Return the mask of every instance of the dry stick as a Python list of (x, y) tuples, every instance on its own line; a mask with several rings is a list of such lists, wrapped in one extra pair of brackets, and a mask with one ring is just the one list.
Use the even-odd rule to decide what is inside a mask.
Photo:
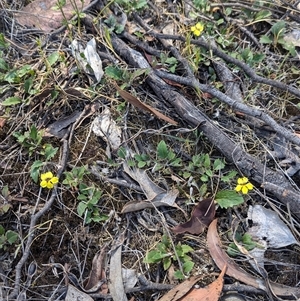
[[(196, 40), (192, 39), (189, 43), (203, 47), (222, 59), (239, 67), (250, 77), (253, 81), (271, 86), (282, 90), (287, 91), (296, 96), (300, 98), (300, 90), (289, 85), (287, 85), (279, 81), (268, 79), (263, 77), (256, 74), (256, 72), (245, 63), (238, 60), (228, 55), (216, 47), (207, 42), (202, 37)], [(140, 25), (148, 31), (147, 33), (159, 39), (168, 39), (179, 40), (186, 43), (186, 39), (182, 36), (174, 35), (168, 35), (157, 33), (153, 30), (150, 29), (136, 13), (134, 13), (134, 18), (138, 21)]]
[[(28, 233), (28, 237), (25, 248), (23, 254), (16, 267), (15, 285), (13, 290), (9, 296), (10, 300), (18, 295), (21, 279), (21, 274), (22, 268), (29, 256), (32, 243), (35, 237), (34, 234), (36, 230), (36, 225), (40, 217), (42, 217), (51, 207), (56, 197), (57, 193), (57, 188), (54, 188), (48, 201), (47, 201), (42, 209), (32, 216)], [(60, 167), (56, 176), (60, 177), (65, 168), (67, 160), (68, 154), (68, 141), (64, 139), (63, 142), (63, 147), (62, 154), (60, 162)]]
[[(300, 146), (300, 138), (293, 133), (281, 126), (271, 117), (269, 115), (258, 109), (252, 108), (229, 97), (213, 87), (208, 85), (200, 84), (191, 71), (187, 60), (181, 56), (179, 57), (178, 50), (175, 55), (183, 64), (189, 77), (183, 77), (158, 70), (156, 72), (159, 76), (179, 83), (199, 89), (204, 92), (210, 93), (212, 95), (223, 102), (231, 106), (231, 107), (248, 115), (260, 119), (269, 125), (276, 131), (292, 142), (299, 146)], [(212, 51), (216, 55), (228, 62), (232, 63), (244, 70), (245, 73), (258, 83), (262, 83), (287, 91), (300, 98), (300, 90), (275, 80), (271, 80), (257, 75), (253, 69), (252, 69), (246, 64), (226, 54), (214, 46), (204, 41), (201, 37), (199, 40), (191, 40), (192, 44), (198, 45)], [(148, 31), (148, 33), (159, 39), (172, 39), (186, 41), (185, 37), (159, 34), (147, 26), (139, 16), (135, 12), (134, 16), (141, 26)], [(170, 47), (171, 51), (175, 47)]]
[(171, 80), (185, 85), (190, 86), (205, 92), (209, 93), (213, 96), (232, 107), (235, 110), (239, 111), (248, 115), (259, 119), (263, 121), (278, 133), (285, 137), (285, 138), (299, 146), (300, 146), (300, 138), (296, 135), (282, 126), (277, 123), (272, 117), (265, 113), (261, 110), (254, 108), (252, 108), (245, 104), (233, 99), (229, 97), (225, 94), (214, 88), (208, 85), (200, 84), (198, 80), (195, 77), (191, 78), (183, 77), (168, 73), (160, 70), (156, 70), (155, 72), (159, 77)]
[[(269, 182), (284, 188), (282, 195), (276, 195), (281, 202), (285, 204), (289, 204), (292, 212), (299, 217), (300, 199), (300, 195), (295, 190), (282, 172), (272, 170), (266, 167), (259, 161), (244, 151), (240, 146), (236, 144), (223, 132), (202, 112), (183, 96), (178, 92), (174, 90), (167, 84), (153, 71), (148, 63), (140, 53), (132, 49), (121, 40), (112, 34), (112, 44), (116, 52), (132, 65), (138, 68), (148, 68), (150, 71), (146, 80), (153, 90), (160, 98), (173, 106), (181, 117), (193, 127), (198, 126), (202, 130), (204, 134), (217, 149), (230, 161), (234, 163), (241, 173), (261, 184), (265, 182)], [(225, 94), (215, 90), (214, 94), (235, 103), (232, 99), (228, 98)], [(294, 199), (290, 200), (287, 196), (286, 191), (288, 191), (299, 196), (298, 199)], [(266, 188), (270, 193), (274, 192), (270, 189)], [(194, 83), (195, 79), (189, 79)], [(180, 77), (175, 76), (176, 80)]]

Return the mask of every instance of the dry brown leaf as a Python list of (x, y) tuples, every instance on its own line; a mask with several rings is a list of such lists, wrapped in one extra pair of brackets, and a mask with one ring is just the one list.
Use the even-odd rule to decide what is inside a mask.
[(156, 196), (153, 200), (149, 201), (150, 200), (140, 201), (132, 201), (125, 204), (121, 212), (122, 214), (130, 212), (132, 212), (140, 210), (147, 208), (159, 207), (164, 206), (169, 206), (174, 207), (180, 209), (175, 202), (179, 192), (176, 188), (172, 190), (167, 192), (164, 192)]
[(4, 127), (5, 123), (7, 118), (0, 117), (0, 128)]
[(77, 120), (81, 114), (81, 112), (80, 111), (76, 111), (71, 114), (71, 115), (63, 117), (60, 119), (49, 125), (45, 130), (43, 134), (43, 137), (52, 137), (54, 136), (58, 138), (62, 138), (66, 133), (69, 126)]
[(224, 279), (223, 278), (227, 267), (225, 265), (222, 271), (216, 280), (207, 286), (203, 288), (194, 288), (188, 292), (185, 296), (178, 300), (179, 301), (196, 301), (200, 300), (211, 301), (218, 301), (222, 292)]
[[(264, 280), (260, 278), (252, 276), (239, 267), (225, 252), (221, 247), (222, 246), (217, 230), (217, 219), (213, 220), (208, 228), (207, 239), (207, 243), (210, 254), (215, 262), (219, 269), (223, 269), (227, 264), (226, 274), (246, 284), (265, 291), (268, 291)], [(300, 298), (300, 288), (286, 286), (269, 281), (269, 283), (271, 290), (275, 295), (282, 296), (294, 297)]]
[(120, 237), (115, 240), (114, 243), (111, 248), (110, 268), (109, 277), (110, 281), (109, 282), (109, 290), (114, 301), (128, 301), (125, 291), (122, 275), (122, 264), (121, 259), (122, 247), (124, 240), (124, 234), (121, 234)]
[(30, 27), (34, 27), (48, 33), (55, 29), (61, 27), (65, 17), (68, 21), (75, 13), (75, 11), (78, 7), (79, 12), (81, 12), (83, 7), (87, 6), (91, 2), (86, 0), (66, 0), (66, 4), (65, 4), (62, 9), (64, 13), (63, 15), (60, 10), (55, 8), (58, 0), (35, 0), (23, 8), (23, 10), (15, 14), (16, 21), (20, 24), (24, 26)]
[(194, 284), (195, 284), (205, 276), (201, 275), (196, 275), (198, 276), (193, 276), (183, 282), (172, 289), (167, 293), (160, 299), (157, 301), (174, 301), (178, 300), (184, 296), (190, 291)]
[(191, 219), (187, 222), (183, 224), (177, 226), (172, 229), (173, 233), (179, 234), (187, 232), (193, 234), (201, 234), (214, 218), (215, 214), (215, 205), (214, 201), (210, 198), (207, 198), (198, 203), (194, 208), (191, 215)]
[(100, 252), (95, 255), (92, 262), (92, 268), (88, 278), (88, 280), (84, 288), (86, 291), (91, 290), (95, 291), (95, 286), (96, 288), (99, 286), (99, 282), (101, 284), (99, 288), (99, 290), (103, 295), (103, 293), (107, 293), (107, 284), (104, 285), (100, 282), (106, 279), (105, 270), (104, 271), (105, 263), (106, 247), (103, 247)]
[(122, 90), (121, 88), (116, 85), (115, 86), (119, 93), (122, 98), (127, 101), (131, 104), (138, 108), (153, 114), (157, 117), (165, 121), (174, 125), (177, 125), (177, 122), (163, 114), (158, 111), (150, 106), (141, 102), (141, 101), (126, 91)]

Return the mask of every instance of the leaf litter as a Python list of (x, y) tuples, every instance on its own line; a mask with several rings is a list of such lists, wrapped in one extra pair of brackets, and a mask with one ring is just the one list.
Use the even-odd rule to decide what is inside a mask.
[[(146, 200), (142, 201), (136, 201), (132, 203), (131, 202), (124, 204), (119, 200), (118, 196), (113, 195), (105, 196), (106, 202), (102, 202), (102, 199), (100, 200), (98, 205), (101, 209), (113, 206), (112, 215), (112, 221), (116, 223), (113, 225), (109, 223), (102, 227), (98, 225), (89, 227), (86, 227), (86, 233), (82, 234), (82, 235), (76, 243), (81, 249), (77, 251), (80, 253), (86, 244), (86, 241), (84, 241), (83, 237), (92, 236), (91, 240), (93, 245), (98, 244), (97, 239), (102, 240), (104, 235), (109, 232), (109, 238), (113, 239), (116, 235), (116, 225), (119, 225), (121, 220), (118, 216), (116, 212), (120, 212), (122, 209), (122, 213), (130, 213), (127, 215), (123, 214), (122, 218), (132, 219), (131, 220), (133, 224), (135, 221), (135, 217), (132, 212), (143, 209), (163, 206), (165, 207), (169, 207), (169, 209), (180, 209), (176, 203), (179, 195), (179, 191), (175, 188), (171, 188), (168, 190), (163, 189), (159, 186), (155, 182), (150, 179), (149, 175), (149, 171), (143, 173), (143, 171), (136, 169), (132, 169), (128, 174), (142, 187), (146, 198)], [(97, 53), (97, 47), (94, 39), (91, 40), (89, 34), (87, 38), (84, 34), (76, 34), (76, 25), (69, 28), (68, 29), (72, 28), (72, 31), (63, 33), (66, 36), (69, 32), (72, 37), (76, 36), (76, 39), (73, 39), (74, 44), (74, 48), (79, 49), (79, 56), (77, 55), (78, 66), (91, 78), (91, 82), (86, 82), (81, 78), (77, 79), (75, 74), (75, 81), (74, 78), (69, 78), (67, 82), (68, 85), (74, 85), (74, 89), (81, 89), (86, 93), (90, 93), (101, 97), (105, 97), (110, 98), (109, 91), (104, 88), (108, 88), (110, 83), (113, 87), (113, 83), (108, 82), (106, 78), (104, 78), (105, 85), (103, 85), (107, 87), (102, 87), (101, 78), (103, 74), (102, 65), (100, 58)], [(126, 299), (126, 295), (124, 292), (131, 287), (131, 288), (137, 283), (136, 272), (134, 269), (123, 269), (121, 264), (124, 264), (124, 257), (122, 256), (122, 246), (118, 245), (117, 247), (113, 247), (111, 252), (108, 251), (109, 257), (111, 254), (111, 269), (117, 273), (117, 282), (115, 282), (111, 288), (113, 293), (112, 294), (115, 301)], [(26, 21), (18, 16), (17, 15), (17, 20), (19, 23), (29, 27), (33, 25), (36, 29), (44, 30), (46, 32), (50, 32), (62, 25), (62, 18), (57, 18), (54, 16), (51, 24), (47, 21), (53, 17), (49, 13), (53, 13), (52, 7), (46, 11), (41, 13), (37, 11), (40, 5), (44, 10), (47, 4), (54, 6), (56, 4), (52, 1), (45, 2), (43, 1), (32, 1), (32, 6), (29, 6), (21, 12), (21, 10), (19, 15), (24, 16), (26, 15)], [(62, 117), (55, 122), (46, 129), (50, 134), (47, 139), (51, 138), (56, 142), (56, 138), (61, 139), (68, 131), (74, 123), (79, 127), (77, 123), (78, 121), (72, 114), (68, 116), (64, 112), (66, 107), (73, 108), (72, 113), (77, 114), (82, 111), (77, 108), (82, 108), (82, 99), (76, 103), (73, 99), (77, 97), (70, 97), (70, 95), (68, 100), (63, 100), (60, 104), (59, 100), (55, 100), (55, 104), (57, 111), (61, 110), (62, 115), (67, 117)], [(79, 289), (75, 294), (74, 291), (78, 290), (71, 284), (68, 285), (68, 291), (66, 300), (72, 300), (76, 299), (81, 300), (91, 300), (85, 290), (89, 291), (98, 289), (99, 284), (102, 285), (102, 281), (105, 281), (105, 273), (103, 260), (102, 260), (100, 255), (97, 253), (94, 258), (93, 261), (85, 288), (81, 288), (82, 290), (80, 293)], [(209, 224), (214, 217), (215, 213), (214, 210), (216, 209), (211, 206), (207, 213), (201, 206), (200, 203), (196, 205), (192, 212), (190, 220), (186, 223), (183, 223), (176, 228), (178, 233), (183, 234), (191, 233), (195, 235), (202, 233)], [(104, 116), (101, 117), (106, 121), (100, 120), (100, 125), (97, 129), (101, 128), (101, 132), (100, 136), (110, 145), (113, 151), (117, 150), (121, 142), (120, 138), (121, 134), (117, 126), (115, 126), (114, 121), (111, 117), (115, 112), (110, 111), (109, 113), (105, 112)], [(167, 122), (173, 125), (177, 125), (177, 121), (161, 113), (157, 110), (147, 105), (142, 102), (137, 98), (130, 93), (120, 89), (118, 85), (116, 88), (119, 92), (120, 96), (127, 101), (135, 106), (152, 114), (158, 118), (156, 121), (160, 127), (162, 120)], [(241, 95), (241, 89), (239, 89), (240, 82), (238, 80), (237, 76), (232, 76), (236, 73), (224, 69), (228, 74), (224, 76), (219, 75), (219, 80), (223, 82), (224, 87), (227, 91), (227, 95), (234, 96), (233, 89), (238, 89), (240, 90), (238, 95)], [(69, 143), (70, 143), (72, 156), (76, 156), (79, 152), (81, 154), (79, 149), (81, 141), (86, 139), (85, 132), (86, 127), (84, 126), (80, 127), (75, 136), (76, 143), (72, 143), (71, 138), (75, 138), (70, 136)], [(90, 141), (90, 139), (87, 139), (87, 151), (85, 155), (90, 161), (96, 153), (98, 157), (102, 150), (95, 141)], [(53, 55), (52, 60), (50, 65), (55, 65), (59, 60), (59, 53), (68, 53), (64, 49), (66, 43), (64, 41), (64, 37), (62, 37), (61, 43), (59, 46), (58, 51), (52, 53)], [(63, 193), (59, 197), (59, 205), (62, 198), (63, 202), (64, 209), (70, 207), (70, 212), (73, 212), (73, 208), (74, 202), (75, 191), (71, 191), (71, 204), (67, 202), (68, 200)], [(222, 273), (219, 277), (221, 279), (226, 268), (226, 260), (221, 255), (221, 259), (213, 252), (219, 252), (220, 243), (219, 242), (214, 245), (214, 250), (209, 249), (214, 257), (218, 258), (215, 260), (224, 263)], [(249, 276), (244, 274), (239, 274), (239, 270), (231, 265), (231, 266), (227, 268), (230, 272), (234, 271), (240, 278), (236, 278), (241, 281), (248, 280), (244, 283), (251, 283)], [(131, 228), (127, 229), (128, 231), (128, 236), (131, 235), (131, 230), (134, 237), (138, 233), (137, 237), (138, 243), (138, 247), (140, 247), (140, 243), (144, 237), (140, 236), (142, 232), (138, 226), (134, 225), (138, 230), (138, 232), (134, 232)], [(193, 11), (190, 11), (193, 16), (192, 18), (181, 15), (179, 20), (184, 20), (184, 25), (188, 27), (192, 19), (196, 21), (197, 17)], [(148, 35), (148, 30), (140, 29), (141, 33), (144, 34), (147, 32), (146, 36), (144, 36), (144, 41), (150, 41), (154, 44), (156, 41), (156, 37)], [(164, 80), (177, 88), (175, 89), (184, 89), (184, 85), (177, 82), (178, 81)], [(64, 6), (64, 10), (68, 20), (74, 12), (69, 9), (68, 5), (70, 1), (67, 1), (67, 5)], [(287, 289), (284, 287), (280, 288), (289, 296), (294, 294), (298, 296), (298, 290), (294, 291), (293, 289)], [(294, 242), (290, 235), (291, 233), (285, 230), (283, 236), (283, 241)], [(44, 100), (43, 97), (35, 97), (33, 98), (35, 103), (40, 103), (39, 109), (44, 109), (43, 104)], [(54, 79), (55, 83), (61, 87), (64, 87), (65, 82), (60, 78), (56, 78), (55, 73), (53, 71)], [(60, 252), (60, 250), (55, 250), (55, 254), (59, 257), (64, 252), (68, 253), (70, 246), (73, 251), (73, 245), (68, 245), (67, 250), (65, 249)], [(61, 216), (57, 210), (50, 210), (49, 213), (54, 215), (56, 220), (60, 221)], [(215, 286), (215, 293), (210, 293), (215, 299), (219, 294), (221, 289), (222, 289), (220, 284), (217, 284), (218, 290)], [(99, 48), (105, 46), (105, 43), (110, 39), (105, 40), (108, 36), (101, 35), (101, 45), (98, 45)], [(26, 179), (24, 175), (24, 179), (20, 177), (21, 181), (14, 187), (24, 186), (23, 183), (28, 183), (28, 178)], [(188, 285), (186, 280), (184, 282), (190, 291), (194, 291), (192, 282), (196, 279), (192, 277), (192, 280)], [(130, 274), (133, 279), (131, 285), (126, 285), (126, 281), (123, 280), (129, 277), (128, 274)], [(8, 123), (11, 127), (11, 121), (5, 118), (5, 123), (1, 124), (5, 132), (7, 128), (6, 123)], [(32, 191), (28, 189), (30, 185), (26, 186), (23, 190), (30, 195), (37, 195)], [(64, 235), (61, 235), (61, 232), (56, 232), (52, 237), (57, 236), (61, 238), (63, 246), (64, 240)], [(52, 51), (47, 45), (43, 45), (39, 51)], [(293, 168), (292, 172), (288, 171), (288, 175), (292, 176), (298, 172), (298, 168)], [(56, 46), (55, 41), (53, 44), (53, 35), (48, 42), (51, 48)], [(281, 162), (283, 164), (289, 164), (293, 165), (294, 161), (298, 163), (298, 161), (295, 161), (293, 156), (293, 160)], [(74, 237), (72, 237), (74, 228), (67, 229), (71, 234), (71, 240), (73, 244)], [(190, 298), (196, 298), (193, 295), (188, 297), (188, 293), (186, 296), (180, 298), (188, 298), (190, 299), (180, 299), (183, 300), (194, 300)], [(42, 19), (31, 16), (29, 13), (42, 15)], [(77, 2), (72, 1), (80, 8), (84, 1)], [(273, 245), (280, 245), (282, 237), (281, 235), (280, 241), (272, 242)], [(266, 290), (268, 284), (259, 280), (258, 282), (261, 286), (266, 285)], [(32, 120), (26, 114), (26, 123), (32, 122)], [(146, 273), (148, 278), (151, 279), (151, 274), (149, 271), (142, 271)], [(25, 166), (21, 171), (22, 175), (27, 173)], [(174, 26), (174, 28), (182, 30), (183, 28), (181, 23), (180, 26)], [(43, 253), (45, 258), (49, 255), (47, 249)], [(160, 129), (161, 133), (164, 135), (169, 135), (169, 132), (165, 132)], [(68, 61), (67, 69), (71, 69), (72, 65)], [(21, 162), (26, 161), (27, 157), (24, 161), (24, 155), (22, 152), (20, 159), (23, 155)], [(89, 254), (95, 252), (94, 248), (89, 249)], [(65, 216), (62, 219), (66, 224), (68, 228), (69, 226), (67, 223), (70, 221), (65, 221)], [(46, 110), (51, 108), (51, 99), (49, 107), (47, 102)], [(35, 112), (33, 108), (30, 103), (30, 109), (35, 115)], [(295, 45), (298, 45), (297, 37), (294, 38)], [(227, 113), (226, 112), (223, 107), (221, 112), (223, 115)], [(184, 291), (180, 285), (177, 288), (177, 290)], [(93, 57), (88, 63), (86, 57)], [(77, 265), (80, 266), (82, 262), (78, 259)], [(102, 121), (103, 123), (107, 122), (108, 126), (102, 126)], [(162, 6), (164, 1), (157, 1), (154, 3), (161, 3)], [(109, 43), (109, 47), (106, 48), (114, 51)], [(80, 64), (79, 62), (81, 57), (85, 57)], [(235, 87), (228, 86), (230, 81), (233, 86), (233, 83)], [(243, 113), (242, 117), (246, 119), (247, 115)], [(274, 222), (278, 222), (278, 225), (282, 226), (276, 218)], [(110, 158), (114, 158), (115, 153), (111, 156), (106, 156)], [(37, 116), (33, 115), (32, 118), (35, 121)], [(145, 124), (148, 127), (150, 123), (152, 127), (151, 120), (150, 122)], [(81, 220), (79, 218), (76, 223), (80, 224)], [(169, 29), (171, 29), (172, 24), (169, 22)], [(96, 83), (100, 86), (95, 85), (92, 87), (89, 86)], [(134, 27), (136, 25), (134, 21), (131, 21)], [(174, 31), (165, 31), (165, 33), (171, 33)], [(21, 98), (16, 98), (21, 104)], [(168, 110), (168, 115), (171, 115), (171, 110)], [(137, 121), (141, 116), (135, 116)], [(4, 174), (9, 168), (4, 168)], [(144, 86), (144, 83), (139, 82), (138, 84)], [(153, 239), (149, 234), (148, 240)], [(52, 87), (47, 90), (49, 91), (53, 91)], [(39, 243), (38, 236), (35, 242)], [(139, 259), (134, 258), (138, 263), (139, 265)], [(112, 280), (114, 276), (112, 271), (111, 276)], [(165, 299), (168, 300), (179, 300), (173, 298), (171, 299)], [(266, 222), (270, 216), (267, 214)], [(37, 256), (34, 252), (30, 252), (34, 255), (32, 256)], [(64, 59), (70, 60), (65, 55)], [(242, 101), (242, 96), (237, 99)], [(103, 186), (108, 186), (106, 181)], [(127, 248), (123, 255), (125, 255), (128, 250)], [(280, 289), (275, 287), (275, 292)], [(193, 5), (187, 5), (192, 9)], [(66, 92), (69, 88), (65, 89), (61, 88)], [(22, 110), (26, 111), (26, 106), (24, 109), (22, 106)], [(130, 131), (129, 129), (127, 134), (131, 135)], [(113, 138), (113, 132), (117, 135)], [(172, 173), (171, 178), (176, 176)], [(211, 239), (207, 238), (212, 245)], [(107, 291), (102, 291), (103, 294), (107, 293)], [(13, 38), (14, 33), (9, 36)], [(162, 279), (158, 279), (158, 281), (165, 281)], [(173, 45), (180, 44), (173, 42)], [(85, 49), (83, 45), (88, 45)], [(131, 138), (130, 136), (129, 140), (136, 140)], [(281, 144), (285, 147), (285, 142)], [(214, 225), (214, 221), (209, 228)], [(90, 260), (94, 256), (89, 256)], [(200, 276), (198, 279), (199, 280), (203, 279)], [(100, 293), (103, 288), (101, 285)], [(150, 214), (154, 212), (149, 210)], [(158, 272), (156, 277), (160, 276)], [(103, 9), (102, 13), (106, 14)], [(218, 122), (222, 121), (217, 118)], [(111, 10), (107, 6), (106, 9)], [(88, 102), (92, 101), (88, 98)], [(271, 286), (273, 289), (273, 285), (271, 282)], [(172, 51), (172, 48), (167, 51)], [(184, 212), (185, 217), (187, 212)], [(102, 254), (102, 249), (99, 254)], [(20, 296), (23, 296), (21, 291)], [(73, 165), (71, 161), (70, 166)], [(114, 110), (113, 106), (110, 107)], [(141, 249), (145, 248), (144, 245)], [(218, 12), (218, 9), (214, 10)], [(110, 127), (114, 129), (112, 131)], [(5, 166), (2, 163), (1, 166)], [(90, 178), (89, 181), (93, 181)], [(29, 202), (31, 201), (29, 196)], [(20, 208), (24, 210), (24, 207)], [(186, 239), (184, 236), (182, 239)], [(50, 250), (49, 253), (53, 253)], [(231, 261), (227, 257), (227, 260)], [(2, 268), (2, 262), (0, 267)], [(176, 295), (177, 298), (180, 295)], [(34, 36), (34, 41), (36, 38)], [(58, 106), (62, 104), (59, 108)], [(124, 116), (121, 115), (123, 119)], [(20, 119), (15, 119), (18, 121)], [(227, 126), (225, 123), (225, 128)], [(55, 165), (53, 163), (53, 168)], [(155, 176), (153, 174), (153, 179)], [(201, 205), (203, 206), (205, 202)], [(91, 235), (92, 231), (94, 233)], [(139, 248), (138, 252), (141, 250)], [(119, 287), (121, 289), (118, 291)], [(166, 26), (163, 24), (164, 25), (162, 28)], [(158, 108), (161, 110), (161, 107)], [(198, 295), (197, 298), (200, 298)], [(41, 69), (42, 71), (43, 65)], [(199, 151), (198, 149), (195, 151)], [(44, 196), (46, 200), (46, 196)], [(25, 213), (21, 213), (21, 215)], [(72, 221), (70, 224), (74, 222)]]

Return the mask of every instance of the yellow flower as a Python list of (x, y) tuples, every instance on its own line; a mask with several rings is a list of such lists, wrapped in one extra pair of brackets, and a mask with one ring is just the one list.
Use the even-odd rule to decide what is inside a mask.
[(40, 185), (42, 188), (46, 188), (51, 189), (54, 187), (54, 184), (58, 183), (58, 177), (53, 176), (52, 172), (47, 172), (42, 174), (41, 175), (41, 180)]
[(242, 194), (247, 194), (250, 189), (251, 191), (254, 187), (249, 181), (247, 177), (241, 177), (243, 178), (238, 178), (237, 183), (237, 185), (235, 189), (238, 192), (242, 192)]
[(204, 29), (204, 25), (202, 23), (198, 22), (196, 25), (191, 27), (191, 29), (192, 33), (196, 36), (200, 36)]

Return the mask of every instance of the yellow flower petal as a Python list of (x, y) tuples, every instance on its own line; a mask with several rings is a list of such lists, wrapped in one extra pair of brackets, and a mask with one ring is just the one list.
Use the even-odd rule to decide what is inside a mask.
[(242, 188), (242, 192), (243, 194), (247, 194), (248, 193), (248, 189), (245, 184)]
[(237, 185), (235, 189), (237, 192), (241, 191), (243, 186), (241, 185)]
[(54, 177), (49, 181), (53, 184), (59, 183), (57, 182), (59, 181), (58, 177)]
[(198, 23), (197, 22), (196, 27), (199, 31), (203, 31), (204, 26), (200, 23)]
[(191, 30), (193, 33), (196, 29), (196, 27), (194, 26), (193, 27), (192, 25)]
[(247, 183), (248, 182), (248, 178), (246, 177), (241, 177), (243, 178), (238, 178), (237, 182), (239, 183), (237, 184), (243, 185)]
[(40, 182), (40, 185), (42, 188), (46, 188), (47, 186), (47, 181), (43, 180)]
[(249, 182), (249, 183), (246, 184), (245, 186), (246, 186), (248, 190), (252, 190), (254, 188), (253, 184)]
[(42, 174), (41, 175), (41, 180), (46, 180), (53, 177), (53, 176), (52, 172), (47, 172)]
[(50, 182), (52, 181), (48, 181), (47, 184), (47, 188), (49, 189), (51, 189), (55, 186)]

